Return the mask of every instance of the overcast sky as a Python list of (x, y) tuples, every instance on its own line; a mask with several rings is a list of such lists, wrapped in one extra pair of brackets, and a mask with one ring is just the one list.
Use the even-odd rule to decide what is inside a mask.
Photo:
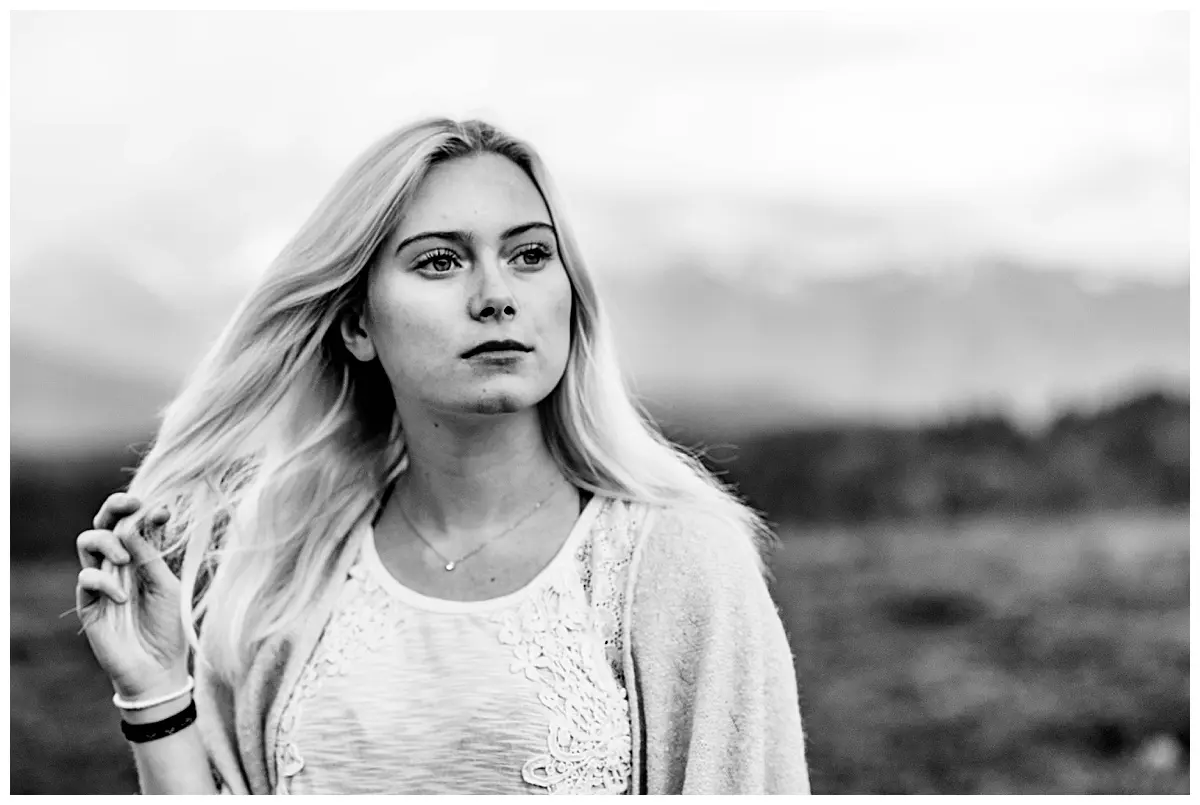
[[(926, 15), (838, 17), (814, 14), (236, 13), (64, 13), (14, 14), (12, 32), (12, 204), (14, 272), (67, 233), (196, 268), (197, 253), (239, 271), (270, 258), (344, 166), (366, 145), (399, 123), (427, 114), (486, 116), (532, 141), (546, 157), (570, 203), (576, 203), (585, 244), (619, 242), (621, 199), (678, 198), (706, 201), (666, 226), (707, 248), (737, 250), (763, 235), (759, 208), (793, 205), (875, 222), (869, 227), (807, 227), (804, 253), (831, 270), (886, 263), (895, 255), (917, 263), (1004, 254), (1098, 271), (1185, 276), (1188, 256), (1187, 20), (1185, 15)], [(787, 248), (786, 216), (770, 219), (775, 248)]]

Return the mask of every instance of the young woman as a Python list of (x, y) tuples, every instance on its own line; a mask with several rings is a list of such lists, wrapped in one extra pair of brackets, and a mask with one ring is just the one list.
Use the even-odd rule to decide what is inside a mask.
[(762, 575), (759, 548), (770, 536), (761, 519), (647, 423), (622, 381), (603, 309), (540, 159), (529, 146), (484, 123), (428, 119), (377, 142), (349, 169), (259, 282), (176, 400), (126, 494), (113, 495), (80, 538), (77, 602), (89, 643), (113, 685), (145, 793), (807, 793), (808, 782), (792, 655)]

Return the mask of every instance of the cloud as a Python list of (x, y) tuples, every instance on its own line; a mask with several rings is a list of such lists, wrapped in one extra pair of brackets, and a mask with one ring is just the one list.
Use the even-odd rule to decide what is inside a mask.
[[(223, 254), (260, 255), (316, 201), (340, 168), (387, 129), (420, 114), (489, 116), (539, 145), (569, 197), (622, 194), (629, 198), (675, 193), (698, 198), (757, 197), (847, 209), (883, 223), (857, 230), (806, 231), (806, 252), (844, 263), (949, 259), (998, 250), (1083, 263), (1176, 266), (1187, 257), (1187, 32), (1178, 19), (1159, 15), (918, 15), (857, 17), (805, 14), (309, 14), (211, 13), (20, 14), (14, 27), (12, 94), (14, 262), (61, 233), (100, 226), (147, 239), (197, 265)], [(713, 226), (734, 253), (765, 237), (760, 227), (733, 213), (727, 226)], [(658, 232), (666, 243), (695, 236), (663, 224)], [(620, 236), (594, 225), (598, 240)], [(685, 209), (674, 220), (699, 220)]]

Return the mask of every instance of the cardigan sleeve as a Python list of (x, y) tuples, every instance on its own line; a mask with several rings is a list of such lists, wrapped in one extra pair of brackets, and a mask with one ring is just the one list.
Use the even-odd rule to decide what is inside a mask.
[(748, 537), (708, 517), (668, 512), (645, 538), (635, 573), (631, 638), (641, 725), (642, 790), (650, 794), (751, 794), (810, 793), (793, 657), (780, 618), (760, 571), (755, 548)]
[(197, 720), (213, 773), (214, 781), (220, 794), (250, 794), (250, 785), (239, 757), (236, 734), (233, 728), (234, 720), (234, 693), (201, 663), (197, 660), (194, 675), (196, 680), (195, 697), (198, 714)]

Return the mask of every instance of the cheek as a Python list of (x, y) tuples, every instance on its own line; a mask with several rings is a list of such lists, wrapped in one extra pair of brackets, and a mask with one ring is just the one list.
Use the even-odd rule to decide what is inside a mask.
[(554, 313), (556, 324), (569, 324), (573, 301), (573, 290), (565, 269), (560, 268), (559, 284), (556, 290)]
[(565, 372), (570, 357), (572, 337), (572, 297), (569, 293), (566, 299), (556, 311), (556, 358), (554, 371), (560, 380), (563, 372)]
[(573, 296), (570, 285), (564, 277), (564, 287), (556, 294), (551, 307), (549, 325), (561, 352), (565, 355), (569, 348), (571, 319), (573, 303)]
[(405, 374), (421, 368), (432, 353), (431, 346), (445, 341), (445, 333), (435, 307), (421, 304), (416, 300), (383, 293), (382, 290), (372, 298), (371, 315), (371, 333), (376, 349), (384, 365)]
[(568, 291), (560, 301), (556, 310), (556, 320), (560, 325), (569, 329), (573, 306), (573, 296), (568, 287)]

